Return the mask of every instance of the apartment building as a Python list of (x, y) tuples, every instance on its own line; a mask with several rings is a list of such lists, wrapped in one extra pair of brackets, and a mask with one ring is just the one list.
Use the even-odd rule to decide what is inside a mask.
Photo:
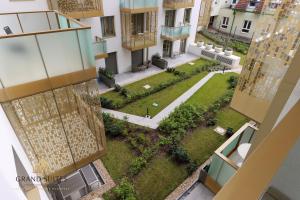
[[(206, 186), (216, 193), (215, 199), (219, 200), (228, 199), (236, 200), (241, 199), (249, 200), (256, 199), (271, 200), (300, 199), (299, 188), (299, 138), (300, 130), (298, 124), (300, 113), (300, 71), (298, 66), (300, 55), (299, 17), (300, 13), (300, 1), (286, 0), (281, 2), (272, 18), (266, 15), (262, 15), (258, 23), (262, 30), (253, 40), (231, 104), (232, 108), (251, 118), (253, 122), (246, 124), (215, 151), (210, 164), (207, 177), (204, 182)], [(266, 0), (263, 5), (262, 11), (271, 5)]]
[[(0, 13), (0, 59), (1, 63), (0, 70), (0, 93), (1, 155), (3, 160), (0, 168), (1, 178), (1, 193), (7, 199), (51, 199), (58, 193), (66, 199), (86, 194), (90, 191), (83, 181), (83, 177), (91, 176), (101, 184), (101, 180), (96, 177), (97, 170), (93, 163), (104, 155), (106, 150), (106, 142), (104, 128), (101, 116), (96, 114), (102, 111), (100, 106), (92, 106), (88, 99), (99, 91), (95, 89), (97, 72), (96, 71), (95, 58), (98, 54), (92, 50), (93, 46), (96, 50), (99, 43), (92, 43), (91, 28), (61, 14), (54, 11), (30, 11), (28, 12)], [(74, 186), (74, 180), (78, 184), (82, 183), (81, 188), (74, 188), (74, 193), (69, 193), (58, 188)], [(50, 191), (49, 186), (59, 189)]]
[(280, 0), (276, 0), (268, 1), (268, 9), (263, 9), (264, 0), (254, 0), (256, 1), (248, 0), (230, 0), (226, 1), (222, 0), (215, 0), (212, 4), (212, 8), (210, 20), (209, 27), (213, 29), (223, 33), (230, 34), (235, 38), (250, 42), (256, 32), (261, 32), (258, 22), (261, 14), (268, 15), (273, 15), (275, 10), (281, 2)]
[[(71, 16), (92, 27), (92, 33), (94, 38), (98, 37), (106, 43), (106, 50), (107, 54), (105, 58), (99, 58), (97, 61), (97, 67), (105, 68), (114, 74), (132, 71), (142, 70), (154, 54), (158, 54), (164, 57), (173, 57), (185, 53), (188, 44), (194, 41), (196, 32), (199, 13), (201, 0), (129, 0), (111, 1), (107, 0), (97, 1), (88, 1), (92, 4), (84, 4), (80, 1), (76, 1), (75, 6), (63, 7), (70, 1), (66, 1), (49, 0), (49, 8), (57, 10)], [(94, 7), (94, 10), (102, 10), (97, 13), (92, 11), (88, 14), (85, 12), (76, 11), (80, 5), (85, 5), (87, 10), (93, 10), (93, 8), (88, 8), (88, 6)]]

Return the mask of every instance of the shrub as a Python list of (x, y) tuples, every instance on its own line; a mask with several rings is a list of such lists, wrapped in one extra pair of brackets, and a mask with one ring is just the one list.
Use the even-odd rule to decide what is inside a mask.
[(206, 120), (206, 125), (207, 127), (214, 126), (216, 125), (217, 121), (218, 120), (214, 117), (211, 117)]
[(174, 144), (170, 146), (169, 153), (176, 162), (181, 163), (189, 163), (190, 161), (190, 159), (187, 153), (183, 148), (178, 146), (179, 145)]
[(122, 88), (120, 92), (120, 94), (126, 97), (128, 97), (129, 92), (128, 91), (126, 88)]
[(131, 184), (127, 178), (123, 178), (120, 183), (117, 187), (113, 189), (113, 192), (116, 196), (118, 200), (136, 200), (136, 196), (133, 184)]
[(98, 73), (108, 78), (109, 79), (114, 80), (113, 74), (105, 69), (103, 68), (99, 68)]
[(140, 156), (133, 160), (129, 168), (129, 171), (130, 175), (134, 176), (135, 175), (136, 175), (145, 167), (147, 162), (144, 158)]
[(230, 76), (228, 80), (227, 80), (229, 84), (229, 89), (232, 89), (236, 87), (238, 82), (238, 77), (236, 76)]
[(100, 99), (101, 105), (103, 108), (114, 109), (115, 107), (112, 100), (109, 99), (105, 97), (101, 96)]
[(122, 88), (119, 84), (115, 84), (115, 88), (114, 91), (119, 92), (123, 89)]
[(186, 168), (187, 171), (189, 175), (190, 175), (197, 170), (198, 167), (195, 162), (191, 161), (192, 162), (189, 162)]
[(107, 135), (112, 137), (116, 137), (124, 134), (125, 130), (125, 123), (121, 121), (113, 119), (109, 114), (105, 113), (102, 114), (105, 130)]
[(167, 71), (169, 73), (173, 73), (175, 70), (175, 68), (167, 68), (166, 72)]

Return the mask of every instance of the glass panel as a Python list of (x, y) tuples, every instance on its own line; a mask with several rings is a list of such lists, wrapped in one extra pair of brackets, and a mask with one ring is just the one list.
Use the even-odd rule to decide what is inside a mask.
[(103, 54), (107, 52), (107, 45), (106, 40), (101, 40), (103, 41), (98, 41), (95, 43), (94, 43), (93, 47), (94, 45), (94, 49), (95, 55)]
[(241, 137), (242, 137), (240, 141), (240, 144), (245, 143), (250, 143), (251, 138), (253, 138), (252, 136), (255, 131), (253, 128), (249, 127), (247, 127)]
[(7, 15), (0, 15), (0, 35), (7, 35), (5, 31), (4, 32), (4, 27), (8, 26), (11, 30), (13, 34), (18, 34), (22, 33), (22, 30), (18, 21), (17, 15), (15, 14), (11, 14)]
[(208, 175), (214, 179), (215, 180), (217, 179), (220, 169), (224, 161), (218, 156), (215, 153), (212, 157), (212, 161), (209, 168)]
[(229, 153), (233, 150), (234, 150), (235, 146), (236, 147), (239, 140), (239, 137), (241, 136), (239, 136), (235, 138), (230, 144), (226, 146), (222, 152), (223, 155), (228, 156)]
[(70, 21), (70, 27), (73, 28), (80, 28), (81, 26), (79, 24), (72, 21)]
[(48, 73), (50, 77), (56, 76), (73, 72), (78, 71), (83, 69), (78, 41), (76, 31), (66, 31), (64, 32), (58, 32), (54, 33), (42, 34), (37, 36), (43, 56), (44, 60)]
[(157, 1), (158, 0), (121, 0), (121, 5), (120, 3), (121, 8), (137, 9), (139, 8), (156, 7), (158, 6)]
[(78, 30), (78, 34), (80, 45), (81, 52), (83, 60), (84, 66), (84, 68), (94, 67), (95, 65), (95, 55), (92, 42), (92, 38), (91, 29), (86, 29), (82, 30)]
[(5, 87), (15, 86), (16, 85), (34, 81), (44, 79), (46, 78), (46, 75), (36, 41), (35, 36), (31, 35), (30, 36), (26, 36), (10, 38), (2, 39), (0, 41), (0, 77), (2, 80)]
[(51, 28), (51, 30), (54, 30), (59, 29), (58, 23), (59, 23), (57, 19), (56, 14), (55, 12), (47, 12)]
[(223, 163), (220, 169), (219, 174), (216, 181), (220, 184), (218, 185), (224, 186), (225, 183), (235, 174), (236, 170), (231, 166), (227, 163), (223, 161)]
[(59, 15), (58, 19), (59, 17), (59, 21), (60, 27), (62, 29), (64, 29), (68, 28), (68, 19), (65, 17), (61, 15)]
[(174, 38), (183, 36), (188, 35), (189, 35), (190, 30), (190, 26), (188, 25), (184, 26), (176, 27), (171, 27), (163, 26), (162, 29), (162, 35), (167, 37)]
[(26, 33), (33, 32), (47, 31), (50, 30), (50, 29), (47, 17), (46, 12), (40, 12), (36, 13), (29, 13), (19, 14), (19, 18), (24, 32)]

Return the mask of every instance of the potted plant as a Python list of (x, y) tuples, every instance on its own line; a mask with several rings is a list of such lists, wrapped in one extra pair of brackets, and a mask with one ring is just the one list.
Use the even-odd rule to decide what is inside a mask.
[(112, 73), (107, 71), (107, 70), (103, 68), (99, 68), (98, 72), (99, 80), (103, 82), (103, 83), (109, 87), (114, 87), (115, 85), (115, 80)]
[(204, 41), (201, 40), (197, 42), (197, 47), (203, 47), (204, 45)]
[(213, 48), (213, 44), (211, 43), (207, 43), (206, 46), (206, 50), (211, 50)]
[(231, 56), (233, 54), (233, 50), (234, 49), (230, 48), (227, 47), (224, 52), (225, 52), (226, 57), (227, 56)]
[(217, 53), (221, 53), (223, 51), (223, 47), (218, 45), (216, 46), (215, 47), (215, 52)]

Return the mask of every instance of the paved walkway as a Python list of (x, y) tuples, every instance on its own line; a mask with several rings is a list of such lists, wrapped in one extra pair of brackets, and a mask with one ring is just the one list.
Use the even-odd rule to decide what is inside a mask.
[[(215, 72), (211, 72), (198, 82), (192, 87), (180, 96), (165, 108), (159, 113), (151, 119), (143, 117), (125, 113), (113, 110), (107, 109), (102, 108), (102, 112), (111, 114), (114, 117), (118, 119), (122, 120), (126, 119), (128, 122), (155, 129), (159, 126), (159, 124), (163, 119), (168, 117), (174, 110), (177, 107), (186, 101), (196, 92), (206, 83), (216, 74), (224, 73), (222, 71), (217, 71)], [(229, 70), (225, 71), (225, 73), (232, 72), (234, 72), (239, 73), (241, 69), (232, 69), (234, 70)]]

